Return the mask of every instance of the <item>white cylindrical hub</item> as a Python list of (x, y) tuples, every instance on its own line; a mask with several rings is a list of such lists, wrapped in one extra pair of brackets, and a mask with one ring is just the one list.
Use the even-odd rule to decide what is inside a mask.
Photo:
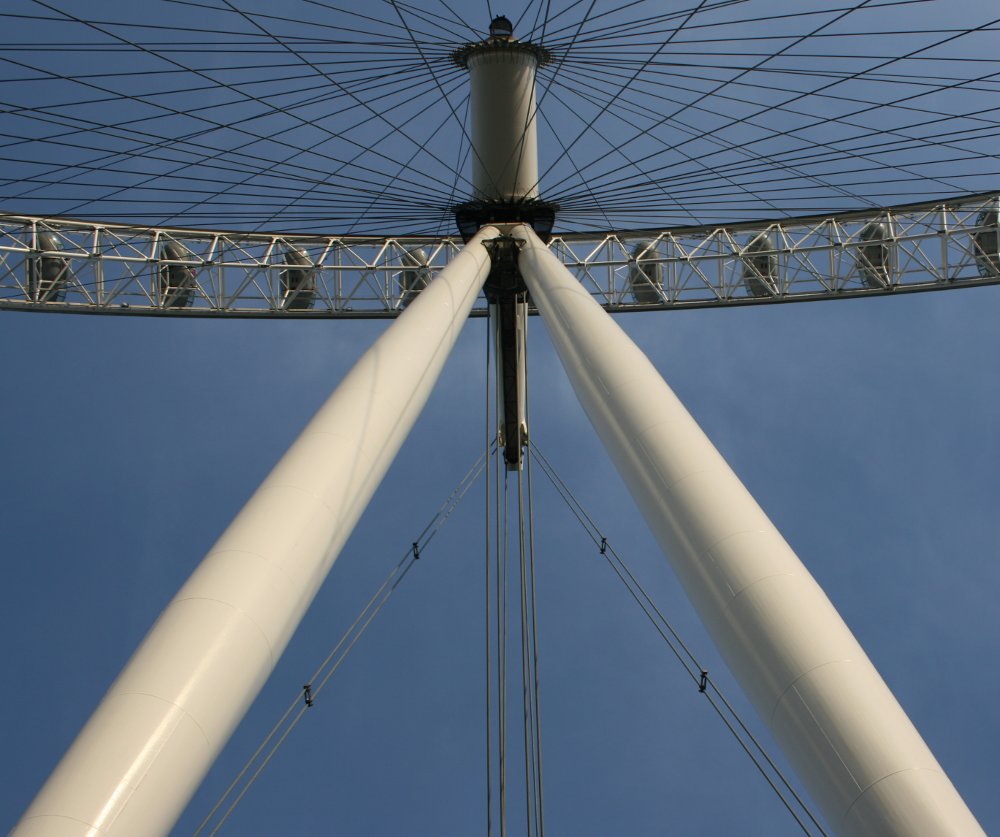
[(473, 176), (474, 200), (509, 202), (538, 197), (538, 153), (537, 146), (535, 80), (540, 51), (530, 45), (508, 40), (491, 40), (464, 51), (464, 62), (470, 72)]
[(423, 407), (489, 271), (491, 259), (481, 241), (497, 236), (497, 229), (486, 226), (364, 354), (247, 503), (157, 621), (15, 829), (16, 836), (76, 837), (166, 835), (265, 681)]
[(982, 835), (981, 828), (823, 591), (643, 353), (526, 225), (517, 226), (514, 236), (525, 241), (518, 265), (579, 399), (624, 480), (728, 664), (837, 833), (886, 837), (890, 835)]

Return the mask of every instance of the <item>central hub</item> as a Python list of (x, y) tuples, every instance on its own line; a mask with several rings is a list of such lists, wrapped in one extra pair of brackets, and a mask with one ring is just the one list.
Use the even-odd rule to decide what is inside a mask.
[(465, 45), (452, 54), (454, 62), (469, 71), (472, 171), (470, 200), (455, 209), (460, 230), (466, 238), (484, 223), (529, 222), (541, 234), (547, 234), (551, 229), (556, 207), (539, 199), (539, 186), (535, 84), (537, 68), (551, 62), (551, 53), (540, 45), (520, 41), (514, 37), (511, 21), (501, 16), (492, 20), (489, 36), (481, 41)]
[[(469, 71), (472, 168), (470, 200), (454, 208), (459, 229), (466, 241), (486, 224), (529, 223), (544, 240), (550, 236), (557, 207), (540, 199), (537, 142), (537, 111), (535, 87), (537, 69), (552, 60), (549, 51), (541, 46), (516, 40), (510, 20), (499, 16), (492, 21), (488, 38), (459, 48), (452, 56), (454, 62)], [(502, 416), (498, 424), (498, 443), (503, 449), (507, 469), (520, 470), (527, 441), (525, 361), (528, 293), (518, 268), (516, 240), (503, 235), (487, 243), (492, 268), (485, 285), (496, 348), (496, 377)]]

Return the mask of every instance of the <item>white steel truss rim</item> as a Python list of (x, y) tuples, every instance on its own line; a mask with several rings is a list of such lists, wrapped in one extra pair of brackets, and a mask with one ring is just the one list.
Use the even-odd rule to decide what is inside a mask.
[[(15, 223), (57, 227), (61, 225), (116, 232), (123, 231), (144, 235), (157, 234), (204, 240), (220, 237), (258, 242), (282, 242), (303, 244), (336, 241), (349, 245), (379, 246), (394, 242), (409, 245), (425, 245), (448, 241), (461, 247), (461, 238), (458, 234), (438, 236), (422, 235), (340, 235), (335, 232), (312, 234), (278, 231), (251, 232), (234, 229), (172, 226), (155, 226), (90, 220), (82, 218), (0, 212), (0, 224)], [(736, 232), (758, 231), (774, 225), (788, 226), (813, 224), (824, 221), (845, 222), (884, 218), (885, 214), (926, 211), (938, 208), (950, 208), (978, 201), (1000, 200), (1000, 191), (986, 191), (951, 195), (933, 199), (831, 213), (813, 213), (801, 215), (771, 216), (728, 223), (625, 228), (553, 233), (553, 238), (568, 242), (589, 241), (611, 237), (630, 239), (664, 234), (689, 235), (707, 234), (718, 229)]]
[[(458, 237), (351, 237), (261, 234), (97, 224), (46, 217), (0, 214), (0, 309), (135, 316), (324, 319), (384, 319), (398, 317), (434, 272), (444, 267), (461, 247)], [(616, 312), (747, 306), (888, 295), (1000, 284), (1000, 193), (987, 193), (860, 211), (710, 227), (687, 227), (551, 237), (549, 246), (607, 311)], [(481, 297), (470, 316), (487, 315), (486, 303)]]

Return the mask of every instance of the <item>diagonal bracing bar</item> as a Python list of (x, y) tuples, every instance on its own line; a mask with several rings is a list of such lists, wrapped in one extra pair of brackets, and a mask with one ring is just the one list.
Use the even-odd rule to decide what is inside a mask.
[(41, 835), (119, 836), (166, 835), (264, 683), (422, 409), (489, 272), (490, 258), (482, 242), (497, 235), (497, 230), (487, 226), (448, 265), (361, 358), (244, 507), (160, 617), (12, 833), (18, 837)]
[(579, 399), (611, 457), (722, 654), (836, 832), (855, 835), (976, 835), (984, 832), (825, 594), (643, 353), (525, 224), (512, 231), (523, 243), (519, 259), (521, 271)]

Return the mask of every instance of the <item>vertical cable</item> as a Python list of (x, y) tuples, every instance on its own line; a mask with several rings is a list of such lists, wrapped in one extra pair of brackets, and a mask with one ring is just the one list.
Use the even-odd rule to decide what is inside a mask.
[[(490, 530), (491, 521), (490, 504), (491, 498), (488, 459), (485, 483), (485, 533), (485, 570), (484, 577), (485, 599), (485, 650), (486, 672), (485, 685), (486, 779), (486, 813), (487, 837), (492, 837), (492, 718), (491, 695), (492, 664), (491, 645), (491, 596), (490, 573), (491, 569)], [(486, 339), (485, 409), (484, 413), (485, 429), (484, 437), (487, 458), (491, 449), (490, 428), (490, 415), (491, 399), (490, 395), (491, 333), (492, 320), (487, 318)]]
[(518, 531), (520, 610), (520, 630), (522, 673), (522, 696), (525, 786), (525, 812), (527, 824), (526, 834), (530, 837), (532, 832), (534, 784), (533, 755), (533, 735), (531, 717), (531, 679), (529, 675), (529, 656), (527, 575), (524, 520), (523, 470), (517, 470)]
[[(495, 464), (496, 490), (495, 494), (496, 516), (496, 569), (497, 671), (498, 764), (499, 813), (501, 837), (506, 837), (506, 631), (506, 499), (505, 480), (502, 491), (501, 480), (502, 457), (498, 443)], [(495, 427), (499, 428), (499, 399), (494, 399)]]
[[(530, 577), (531, 598), (530, 602), (531, 612), (532, 664), (534, 703), (534, 727), (537, 793), (536, 812), (538, 837), (544, 837), (544, 807), (542, 753), (540, 722), (540, 700), (537, 629), (537, 605), (535, 575), (534, 546), (533, 501), (530, 444), (525, 446), (525, 458), (527, 474), (528, 509), (528, 558)], [(525, 419), (527, 424), (530, 411), (527, 363), (525, 369)]]
[(500, 501), (501, 509), (499, 567), (499, 634), (501, 677), (499, 685), (500, 697), (500, 710), (503, 760), (500, 771), (501, 789), (501, 797), (502, 837), (506, 837), (506, 772), (507, 760), (506, 756), (507, 746), (507, 662), (508, 590), (508, 531), (507, 518), (508, 514), (507, 503), (508, 496), (507, 477), (498, 447), (497, 464), (498, 479), (502, 476), (502, 497)]

